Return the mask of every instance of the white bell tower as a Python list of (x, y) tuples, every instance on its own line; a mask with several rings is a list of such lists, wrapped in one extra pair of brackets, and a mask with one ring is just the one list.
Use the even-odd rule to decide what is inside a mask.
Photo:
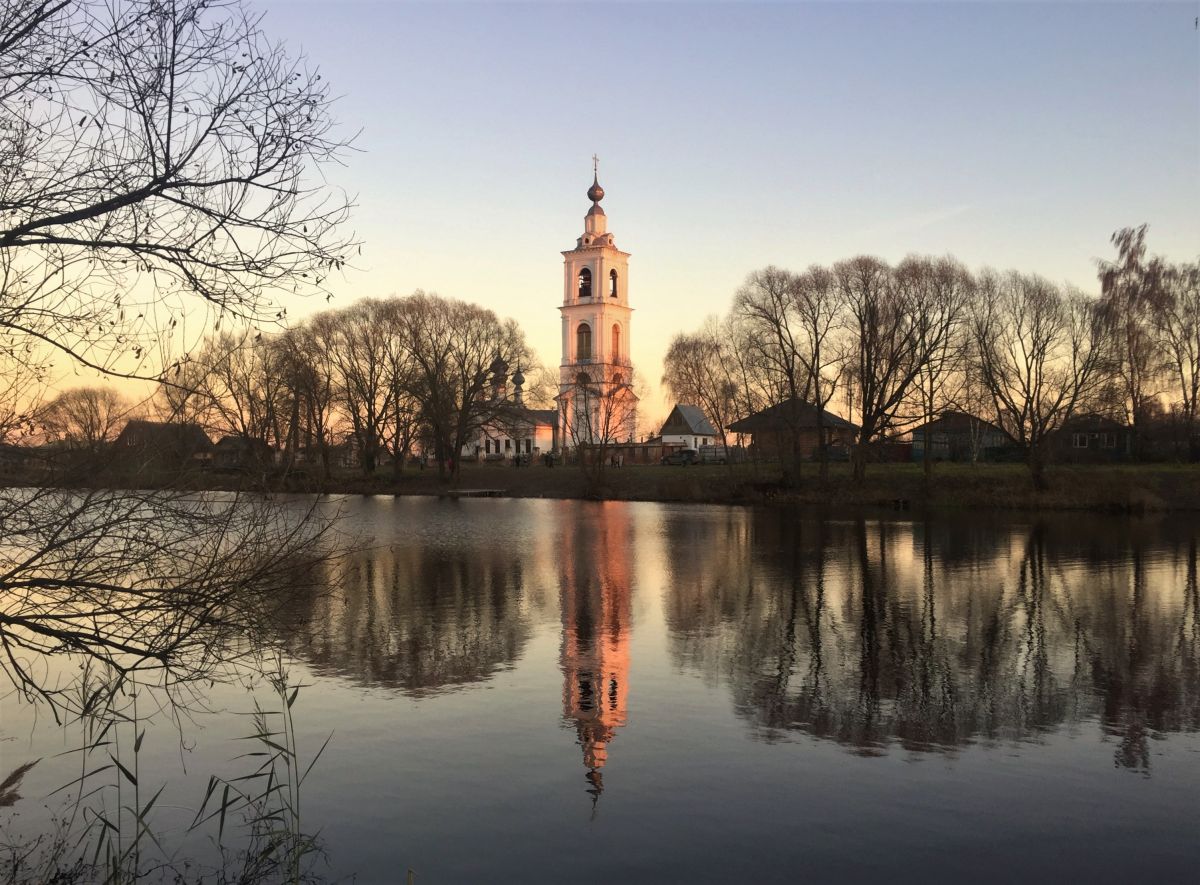
[(607, 227), (607, 219), (600, 202), (606, 194), (598, 182), (598, 159), (594, 157), (594, 182), (586, 193), (592, 204), (585, 217), (585, 229), (575, 248), (564, 253), (564, 297), (560, 310), (562, 318), (562, 354), (558, 401), (563, 444), (570, 446), (631, 441), (635, 432), (637, 399), (632, 390), (632, 365), (630, 357), (631, 313), (628, 298), (628, 253), (618, 250)]

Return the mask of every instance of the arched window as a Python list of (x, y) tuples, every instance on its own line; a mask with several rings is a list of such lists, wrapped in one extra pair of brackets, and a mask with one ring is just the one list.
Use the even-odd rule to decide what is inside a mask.
[(591, 298), (592, 294), (592, 275), (590, 269), (585, 267), (580, 271), (578, 279), (578, 298)]
[(586, 373), (579, 373), (575, 379), (578, 386), (583, 387), (590, 385), (591, 381), (590, 376)]
[(610, 298), (618, 298), (618, 276), (615, 269), (610, 271)]
[(580, 323), (577, 329), (576, 357), (578, 360), (591, 359), (592, 353), (592, 339), (590, 326), (586, 323)]
[(614, 387), (621, 387), (624, 383), (624, 379), (622, 374), (618, 373), (613, 376), (612, 383)]
[(621, 332), (619, 324), (613, 324), (611, 332), (611, 359), (614, 363), (620, 359), (621, 337)]

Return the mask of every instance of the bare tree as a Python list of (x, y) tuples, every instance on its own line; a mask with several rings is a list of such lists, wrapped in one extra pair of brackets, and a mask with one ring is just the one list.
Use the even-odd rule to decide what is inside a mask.
[(221, 333), (209, 339), (192, 363), (200, 372), (196, 391), (204, 398), (206, 415), (213, 430), (250, 440), (258, 440), (279, 446), (285, 434), (285, 422), (289, 409), (283, 351), (261, 335), (247, 331), (240, 334)]
[(856, 481), (864, 479), (869, 448), (904, 425), (901, 410), (911, 395), (931, 341), (923, 339), (913, 295), (886, 263), (873, 257), (861, 256), (837, 264), (834, 268), (839, 292), (845, 304), (847, 335), (846, 343), (851, 399), (859, 414), (860, 428), (853, 454), (853, 474)]
[(1049, 438), (1069, 419), (1098, 378), (1103, 356), (1104, 327), (1094, 303), (1073, 291), (1065, 293), (1041, 277), (1010, 273), (985, 272), (980, 279), (980, 292), (970, 324), (981, 378), (991, 396), (998, 425), (1025, 451), (1035, 488), (1045, 488), (1044, 470)]
[(679, 333), (672, 341), (665, 356), (663, 382), (677, 401), (697, 405), (714, 424), (724, 445), (726, 441), (726, 427), (737, 418), (738, 387), (734, 377), (729, 344), (723, 337), (720, 324), (715, 317), (709, 317), (698, 332), (691, 334)]
[(67, 2), (5, 3), (0, 18), (0, 92), (10, 113), (0, 147), (0, 264), (5, 270), (0, 304), (0, 334), (10, 341), (15, 336), (65, 353), (80, 363), (126, 374), (158, 374), (152, 359), (163, 351), (188, 300), (198, 297), (212, 309), (258, 323), (276, 319), (270, 295), (282, 287), (319, 291), (324, 277), (343, 263), (347, 244), (334, 230), (348, 206), (305, 173), (337, 157), (345, 142), (336, 137), (328, 111), (328, 91), (318, 74), (269, 41), (237, 0), (123, 0), (71, 0)]
[(37, 417), (41, 410), (45, 387), (43, 378), (33, 369), (0, 353), (0, 444), (13, 444), (22, 439), (33, 436), (37, 431)]
[(327, 312), (310, 317), (302, 326), (289, 332), (283, 341), (288, 353), (289, 374), (300, 406), (301, 431), (305, 450), (310, 453), (315, 446), (320, 459), (324, 479), (331, 477), (330, 450), (337, 430), (336, 407), (338, 392), (337, 374), (332, 353), (337, 344), (337, 323), (335, 314)]
[(39, 414), (48, 439), (64, 441), (70, 448), (94, 455), (115, 438), (131, 412), (131, 406), (126, 399), (110, 387), (81, 387), (65, 391), (50, 401)]
[(605, 479), (615, 445), (633, 440), (636, 429), (639, 396), (635, 391), (636, 379), (619, 376), (594, 379), (585, 372), (581, 372), (559, 397), (560, 424), (563, 428), (565, 438), (575, 452), (588, 483), (590, 494), (604, 494)]
[(838, 298), (836, 278), (828, 269), (814, 265), (795, 279), (793, 301), (798, 327), (804, 343), (798, 354), (806, 374), (806, 388), (811, 391), (810, 397), (815, 409), (815, 423), (820, 480), (824, 483), (828, 480), (828, 457), (825, 427), (825, 410), (838, 387), (842, 361), (834, 337), (841, 319), (842, 305)]
[(389, 414), (384, 423), (384, 442), (392, 456), (393, 477), (398, 477), (402, 472), (404, 461), (408, 456), (420, 428), (420, 403), (414, 395), (411, 382), (416, 372), (416, 365), (409, 342), (405, 340), (403, 314), (405, 307), (402, 301), (393, 299), (385, 313), (389, 334), (386, 356), (387, 376), (391, 389)]
[(1159, 302), (1154, 314), (1154, 325), (1166, 358), (1167, 372), (1179, 397), (1176, 410), (1181, 419), (1188, 442), (1191, 460), (1200, 460), (1200, 263), (1171, 265), (1164, 274), (1164, 296)]
[(391, 332), (387, 320), (391, 309), (384, 301), (364, 300), (334, 315), (335, 333), (328, 356), (334, 363), (341, 406), (349, 423), (360, 454), (360, 466), (367, 477), (374, 473), (382, 451), (386, 424), (390, 416), (394, 386), (388, 376), (388, 358)]
[[(179, 382), (190, 370), (179, 341), (185, 312), (191, 327), (208, 328), (202, 313), (263, 325), (284, 319), (271, 299), (280, 291), (320, 292), (326, 276), (342, 266), (349, 244), (336, 231), (349, 203), (323, 181), (318, 171), (345, 147), (329, 115), (329, 93), (319, 74), (269, 41), (237, 0), (0, 0), (0, 386), (29, 373), (42, 379), (55, 356), (111, 373)], [(63, 650), (93, 659), (108, 675), (95, 697), (118, 690), (123, 672), (151, 668), (167, 676), (199, 673), (214, 661), (214, 637), (257, 624), (246, 603), (297, 554), (311, 553), (315, 524), (263, 503), (206, 501), (164, 490), (151, 493), (0, 489), (0, 669), (20, 690), (61, 704), (71, 686), (44, 683), (36, 656)]]
[(720, 324), (721, 336), (729, 342), (728, 350), (730, 373), (736, 387), (734, 415), (738, 417), (746, 417), (770, 405), (773, 401), (768, 392), (767, 371), (760, 350), (752, 344), (755, 337), (753, 329), (748, 324), (741, 322), (737, 314), (731, 312)]
[(458, 474), (463, 446), (496, 415), (499, 404), (494, 395), (497, 374), (502, 374), (522, 360), (532, 361), (522, 332), (513, 321), (500, 321), (493, 312), (474, 305), (419, 292), (400, 301), (399, 326), (408, 349), (412, 371), (407, 390), (419, 406), (421, 419), (433, 441), (441, 477)]
[[(81, 493), (52, 490), (0, 490), (0, 614), (0, 673), (22, 694), (47, 700), (55, 714), (101, 712), (132, 674), (155, 674), (171, 686), (210, 675), (223, 649), (268, 623), (268, 616), (280, 611), (298, 576), (295, 566), (318, 558), (327, 524), (289, 508), (231, 500), (205, 501), (192, 496), (147, 492), (97, 490)], [(77, 655), (82, 671), (95, 679), (81, 691), (70, 680), (47, 683), (39, 669), (50, 656), (61, 653)]]
[[(733, 312), (747, 329), (746, 341), (753, 346), (768, 389), (767, 400), (777, 403), (786, 400), (807, 400), (810, 395), (810, 376), (805, 370), (805, 361), (801, 353), (803, 338), (795, 308), (796, 277), (789, 272), (773, 266), (751, 274), (735, 296)], [(799, 481), (802, 465), (802, 451), (799, 427), (791, 426), (789, 431), (791, 454), (783, 466), (784, 479), (788, 484)], [(788, 416), (797, 410), (787, 410)]]
[[(909, 256), (897, 268), (898, 282), (905, 290), (917, 338), (918, 360), (917, 375), (913, 387), (921, 421), (927, 425), (953, 397), (947, 387), (957, 378), (963, 355), (962, 334), (973, 295), (974, 282), (968, 271), (952, 258), (937, 259)], [(932, 447), (927, 441), (923, 451), (923, 472), (927, 483), (932, 473)]]
[(1133, 427), (1135, 442), (1139, 449), (1143, 443), (1145, 418), (1151, 402), (1157, 398), (1158, 382), (1163, 373), (1164, 355), (1154, 322), (1155, 314), (1163, 308), (1164, 295), (1163, 286), (1164, 265), (1158, 258), (1147, 259), (1145, 240), (1147, 224), (1134, 228), (1125, 228), (1114, 233), (1111, 239), (1119, 254), (1115, 262), (1100, 261), (1101, 298), (1098, 307), (1106, 327), (1110, 369), (1118, 384), (1123, 417)]

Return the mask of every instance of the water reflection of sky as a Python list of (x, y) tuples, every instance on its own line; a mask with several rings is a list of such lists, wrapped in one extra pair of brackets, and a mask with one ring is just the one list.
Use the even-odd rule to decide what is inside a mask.
[[(371, 549), (330, 566), (326, 591), (300, 603), (282, 640), (316, 683), (305, 693), (300, 725), (312, 743), (336, 732), (306, 802), (325, 832), (336, 871), (362, 873), (361, 881), (389, 881), (393, 865), (410, 866), (434, 881), (771, 881), (891, 878), (1043, 878), (1046, 871), (1106, 881), (1194, 871), (1200, 852), (1188, 825), (1200, 782), (1200, 639), (1196, 522), (1102, 518), (859, 520), (729, 508), (532, 501), (375, 500), (349, 500), (348, 532), (375, 539)], [(213, 723), (203, 741), (209, 747), (227, 730)]]

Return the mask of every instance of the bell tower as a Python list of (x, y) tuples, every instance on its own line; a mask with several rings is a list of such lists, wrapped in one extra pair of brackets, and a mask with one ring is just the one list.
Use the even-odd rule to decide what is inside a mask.
[(570, 446), (630, 441), (636, 429), (636, 397), (631, 389), (632, 365), (630, 357), (631, 313), (628, 297), (628, 253), (620, 251), (607, 227), (607, 217), (600, 203), (606, 194), (598, 181), (598, 159), (594, 156), (594, 180), (586, 195), (593, 202), (585, 217), (585, 228), (574, 249), (564, 252), (564, 295), (560, 311), (562, 319), (562, 354), (558, 400), (564, 445)]

